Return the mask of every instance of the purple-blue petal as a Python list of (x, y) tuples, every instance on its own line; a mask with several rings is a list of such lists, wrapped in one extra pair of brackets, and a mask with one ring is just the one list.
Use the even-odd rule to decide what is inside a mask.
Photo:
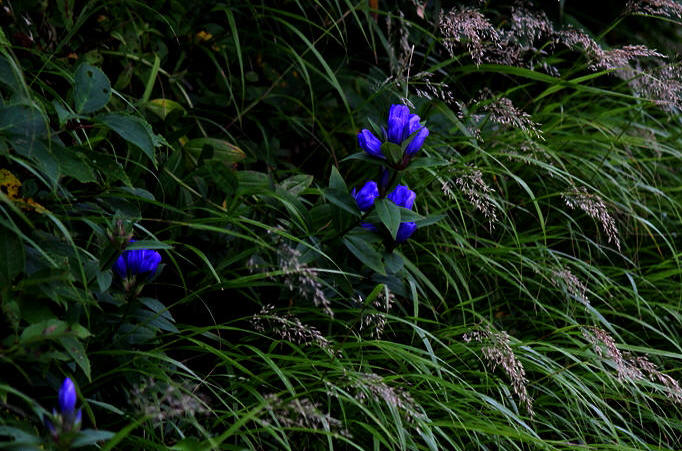
[(386, 197), (402, 208), (412, 209), (414, 202), (416, 198), (416, 193), (404, 185), (397, 185), (396, 188)]
[(368, 181), (359, 191), (353, 190), (350, 194), (355, 198), (357, 206), (360, 210), (364, 211), (369, 209), (373, 206), (376, 199), (379, 195), (379, 191), (377, 183), (374, 181)]
[(161, 261), (161, 257), (160, 253), (154, 250), (144, 249), (139, 249), (135, 250), (127, 250), (122, 253), (114, 264), (114, 269), (122, 279), (131, 275), (137, 275), (147, 273), (151, 274), (155, 273)]
[(66, 377), (64, 380), (60, 388), (58, 395), (58, 402), (61, 413), (65, 413), (72, 412), (74, 408), (76, 403), (77, 397), (75, 386), (70, 378)]
[(412, 155), (419, 151), (423, 145), (426, 138), (429, 134), (428, 128), (422, 127), (413, 138), (407, 146), (405, 150), (407, 155)]
[(410, 114), (405, 124), (403, 131), (403, 141), (409, 137), (413, 133), (421, 127), (420, 122), (420, 117), (416, 114)]
[(401, 243), (405, 242), (416, 230), (417, 226), (415, 222), (404, 222), (399, 225), (396, 237), (396, 242)]
[(409, 108), (405, 105), (394, 104), (390, 107), (388, 121), (388, 141), (398, 144), (402, 144), (404, 130), (408, 122), (409, 116)]
[(367, 129), (363, 129), (358, 135), (358, 143), (361, 148), (370, 155), (376, 157), (381, 158), (385, 158), (381, 151), (381, 142), (371, 131)]
[(127, 267), (126, 256), (125, 252), (119, 256), (114, 264), (113, 268), (116, 273), (117, 273), (119, 277), (124, 278), (127, 276)]

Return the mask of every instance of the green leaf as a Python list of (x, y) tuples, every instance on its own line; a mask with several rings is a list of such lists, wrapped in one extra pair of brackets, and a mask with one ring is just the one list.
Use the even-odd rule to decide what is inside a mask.
[(47, 121), (42, 111), (32, 105), (22, 104), (14, 104), (12, 105), (4, 106), (0, 108), (0, 132), (8, 135), (26, 138), (32, 140), (46, 136), (48, 132)]
[(381, 146), (381, 152), (385, 155), (389, 162), (396, 164), (402, 162), (403, 158), (404, 152), (400, 145), (390, 142), (384, 142)]
[(411, 210), (407, 209), (403, 207), (398, 207), (400, 212), (401, 218), (400, 222), (413, 222), (420, 221), (424, 220), (424, 216), (421, 215)]
[(15, 135), (8, 140), (16, 153), (34, 161), (40, 170), (49, 180), (53, 186), (56, 186), (60, 173), (58, 160), (50, 150), (45, 140), (41, 139), (35, 139), (34, 138)]
[(9, 437), (13, 440), (10, 442), (4, 442), (0, 443), (3, 447), (9, 445), (11, 446), (3, 449), (7, 449), (27, 451), (42, 449), (42, 445), (40, 448), (34, 448), (33, 445), (41, 445), (42, 441), (40, 438), (25, 431), (20, 429), (8, 426), (0, 426), (0, 436), (5, 437)]
[(213, 138), (197, 138), (189, 141), (184, 145), (184, 149), (192, 158), (194, 163), (197, 163), (205, 147), (210, 148), (213, 153), (210, 160), (216, 160), (226, 164), (232, 164), (242, 160), (246, 157), (245, 153), (238, 147), (224, 140)]
[(86, 114), (94, 112), (102, 108), (109, 102), (111, 95), (111, 86), (108, 77), (98, 68), (84, 62), (77, 68), (74, 79), (74, 107), (76, 112)]
[(442, 214), (437, 214), (439, 215), (430, 215), (426, 217), (422, 217), (422, 219), (414, 220), (414, 221), (418, 227), (425, 227), (431, 225), (440, 221), (445, 218), (446, 218), (446, 215)]
[(370, 155), (363, 151), (361, 152), (357, 152), (350, 155), (341, 160), (341, 162), (352, 160), (359, 160), (365, 163), (377, 165), (382, 165), (387, 161), (385, 160), (370, 156)]
[(404, 261), (401, 256), (394, 252), (384, 253), (384, 263), (388, 273), (394, 274), (400, 271), (404, 266)]
[(165, 250), (172, 249), (172, 246), (165, 243), (159, 241), (149, 240), (137, 240), (137, 241), (130, 243), (126, 246), (126, 250), (137, 250), (141, 249), (160, 250)]
[(13, 94), (19, 98), (23, 97), (27, 97), (24, 82), (23, 82), (20, 70), (14, 61), (3, 55), (0, 55), (0, 83), (5, 85), (11, 90)]
[(349, 234), (343, 238), (343, 242), (347, 249), (363, 263), (375, 271), (383, 275), (386, 274), (381, 254), (360, 235), (351, 235)]
[(60, 172), (65, 175), (73, 178), (83, 183), (89, 183), (97, 181), (94, 171), (87, 158), (83, 153), (74, 151), (68, 148), (64, 148), (59, 146), (54, 146), (55, 155), (59, 162)]
[(103, 271), (98, 271), (96, 274), (96, 279), (100, 292), (105, 292), (111, 285), (113, 279), (113, 275), (111, 270), (107, 270)]
[(145, 106), (149, 110), (163, 120), (164, 120), (171, 114), (175, 112), (179, 112), (183, 115), (187, 112), (182, 105), (170, 99), (159, 98), (150, 100)]
[(154, 148), (154, 140), (151, 128), (148, 123), (137, 117), (119, 113), (109, 113), (98, 116), (96, 120), (102, 123), (114, 131), (125, 140), (133, 144), (142, 150), (155, 165), (156, 163)]
[(90, 335), (89, 331), (78, 324), (74, 324), (70, 325), (63, 321), (54, 318), (33, 324), (25, 328), (20, 337), (20, 343), (25, 345), (30, 343), (39, 341), (59, 339), (65, 336), (74, 336), (80, 338), (85, 338)]
[(102, 430), (87, 429), (80, 431), (76, 437), (70, 445), (72, 448), (76, 448), (93, 445), (100, 441), (108, 440), (115, 435), (113, 432)]
[(391, 201), (387, 199), (377, 199), (375, 203), (375, 209), (382, 223), (386, 226), (390, 233), (392, 238), (395, 239), (399, 227), (401, 222), (401, 208)]
[(225, 194), (231, 198), (238, 188), (239, 184), (234, 170), (230, 168), (226, 168), (222, 165), (208, 164), (205, 166), (211, 181)]
[(240, 195), (262, 193), (270, 191), (272, 185), (270, 177), (264, 173), (256, 171), (238, 171), (236, 174), (238, 185), (237, 194)]
[(329, 182), (329, 188), (338, 191), (343, 191), (348, 192), (347, 186), (341, 175), (336, 167), (337, 166), (332, 166)]
[(25, 253), (23, 244), (17, 235), (2, 227), (0, 230), (0, 285), (6, 286), (10, 284), (15, 277), (24, 271), (25, 265)]
[(440, 167), (450, 165), (451, 163), (445, 160), (426, 157), (418, 157), (411, 161), (408, 167), (408, 170), (423, 168)]
[(83, 344), (75, 338), (70, 336), (60, 337), (59, 341), (67, 352), (81, 369), (82, 369), (88, 380), (91, 380), (91, 374), (90, 363), (85, 351)]
[(284, 180), (279, 184), (280, 188), (286, 191), (295, 196), (297, 196), (311, 185), (314, 179), (312, 175), (304, 174), (299, 174), (290, 177)]
[(345, 190), (330, 189), (325, 189), (324, 194), (326, 199), (333, 204), (347, 212), (355, 216), (359, 216), (360, 212), (352, 196)]

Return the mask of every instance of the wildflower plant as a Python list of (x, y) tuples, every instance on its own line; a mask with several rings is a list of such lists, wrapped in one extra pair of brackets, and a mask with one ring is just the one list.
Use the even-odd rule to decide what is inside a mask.
[(58, 409), (53, 409), (52, 418), (45, 418), (45, 423), (51, 435), (56, 442), (68, 442), (73, 435), (72, 432), (78, 432), (81, 426), (82, 420), (82, 413), (80, 408), (76, 410), (77, 395), (75, 386), (72, 380), (68, 377), (64, 379), (58, 393)]
[(433, 1), (278, 2), (274, 1), (148, 2), (140, 9), (127, 2), (0, 1), (0, 449), (389, 449), (393, 450), (544, 449), (681, 449), (682, 389), (680, 368), (682, 181), (680, 170), (682, 79), (678, 59), (680, 0), (610, 0), (588, 11), (579, 1)]

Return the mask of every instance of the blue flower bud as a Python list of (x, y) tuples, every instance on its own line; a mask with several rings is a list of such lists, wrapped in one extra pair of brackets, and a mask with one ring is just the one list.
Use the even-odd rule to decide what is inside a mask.
[(408, 188), (404, 185), (397, 185), (396, 188), (386, 197), (397, 205), (404, 208), (411, 209), (413, 205), (416, 198), (416, 193)]
[(142, 249), (137, 250), (128, 250), (123, 252), (118, 258), (114, 265), (114, 269), (121, 278), (148, 273), (150, 275), (156, 272), (158, 266), (161, 261), (161, 257), (160, 253), (154, 250)]
[(396, 237), (396, 242), (401, 243), (407, 240), (416, 230), (417, 226), (415, 222), (404, 222), (399, 225)]
[(355, 199), (358, 207), (360, 210), (365, 211), (369, 209), (373, 206), (376, 199), (379, 195), (379, 191), (377, 183), (373, 181), (369, 181), (358, 191), (354, 190), (350, 193)]
[(367, 129), (363, 129), (358, 135), (358, 143), (361, 148), (370, 155), (376, 157), (381, 158), (385, 158), (381, 151), (381, 147), (382, 143), (371, 131)]
[(420, 150), (426, 138), (429, 134), (429, 130), (420, 124), (420, 117), (415, 114), (411, 114), (405, 127), (403, 140), (408, 139), (413, 133), (417, 132), (415, 136), (411, 140), (405, 149), (405, 153), (410, 156)]
[(404, 138), (404, 131), (410, 115), (408, 106), (394, 104), (390, 107), (388, 121), (388, 141), (392, 142), (396, 144), (401, 144)]
[(76, 390), (71, 378), (65, 378), (61, 387), (58, 394), (58, 402), (61, 413), (64, 414), (70, 413), (74, 410), (77, 398)]

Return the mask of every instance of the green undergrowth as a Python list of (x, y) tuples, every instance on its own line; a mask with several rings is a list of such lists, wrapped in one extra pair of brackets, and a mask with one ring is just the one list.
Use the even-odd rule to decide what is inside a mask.
[[(674, 59), (680, 29), (673, 3), (659, 11), (641, 9), (589, 14), (569, 1), (519, 9), (504, 2), (474, 2), (468, 7), (421, 1), (210, 2), (3, 1), (0, 40), (0, 440), (1, 449), (296, 449), (680, 449), (682, 275), (682, 172), (681, 78)], [(393, 178), (417, 193), (413, 212), (380, 203), (386, 211), (361, 213), (349, 192), (380, 176), (387, 161), (366, 156), (356, 142), (359, 130), (385, 127), (390, 104), (406, 104), (425, 121), (430, 133), (421, 151)], [(53, 438), (44, 423), (57, 405), (57, 390), (65, 376), (76, 382), (82, 429)], [(153, 276), (125, 282), (111, 267), (125, 249), (156, 249), (163, 261)], [(400, 222), (415, 221), (418, 231), (398, 246), (388, 235)], [(379, 233), (361, 228), (362, 221), (375, 221)], [(478, 35), (456, 28), (467, 19)]]

